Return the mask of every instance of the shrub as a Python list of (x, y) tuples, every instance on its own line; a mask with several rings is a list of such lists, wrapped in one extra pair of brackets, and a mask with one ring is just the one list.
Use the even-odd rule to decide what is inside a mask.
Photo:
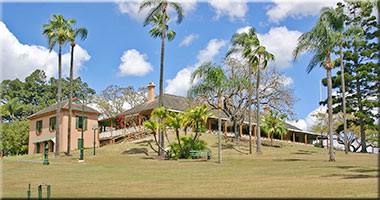
[(191, 158), (190, 155), (190, 151), (193, 150), (200, 150), (200, 151), (208, 149), (207, 147), (207, 143), (204, 140), (196, 139), (192, 145), (192, 141), (193, 141), (191, 136), (185, 136), (180, 138), (181, 142), (181, 148), (180, 145), (178, 143), (174, 143), (170, 145), (170, 149), (169, 154), (170, 157), (175, 159), (182, 158), (187, 159)]

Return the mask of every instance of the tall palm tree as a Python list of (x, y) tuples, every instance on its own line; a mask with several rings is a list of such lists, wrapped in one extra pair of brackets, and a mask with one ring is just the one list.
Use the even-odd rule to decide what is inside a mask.
[(343, 34), (345, 26), (344, 24), (345, 20), (345, 16), (343, 12), (343, 5), (342, 3), (338, 3), (338, 7), (334, 9), (330, 7), (321, 9), (321, 17), (328, 23), (329, 27), (332, 31), (336, 32), (337, 36), (337, 45), (339, 49), (339, 55), (341, 75), (341, 80), (342, 102), (343, 123), (344, 131), (344, 137), (345, 153), (348, 154), (349, 148), (348, 144), (347, 127), (346, 107), (345, 86), (345, 82), (343, 56), (344, 58), (343, 50), (344, 38), (344, 34)]
[[(73, 28), (69, 33), (69, 38), (71, 49), (70, 69), (70, 81), (69, 86), (70, 84), (69, 91), (69, 103), (68, 108), (69, 106), (68, 126), (67, 145), (67, 155), (70, 155), (71, 145), (71, 130), (72, 112), (72, 108), (73, 82), (73, 78), (74, 58), (74, 49), (76, 45), (76, 39), (79, 35), (81, 39), (81, 40), (85, 40), (87, 37), (88, 32), (87, 29), (83, 28), (76, 28), (78, 29)], [(76, 21), (72, 22), (75, 23), (75, 22)]]
[(57, 43), (58, 45), (58, 87), (57, 98), (56, 121), (56, 136), (55, 151), (55, 155), (58, 156), (60, 149), (60, 127), (59, 129), (60, 121), (61, 100), (62, 92), (62, 84), (61, 86), (62, 78), (62, 47), (69, 39), (71, 29), (71, 25), (75, 22), (71, 19), (67, 20), (61, 15), (53, 15), (49, 22), (49, 23), (43, 25), (43, 33), (48, 39), (49, 50), (51, 51)]
[(221, 136), (222, 132), (221, 128), (222, 98), (223, 89), (227, 86), (227, 79), (223, 70), (221, 67), (211, 63), (212, 62), (208, 62), (203, 64), (196, 69), (192, 74), (191, 78), (191, 82), (194, 82), (196, 78), (200, 79), (197, 85), (193, 86), (193, 87), (189, 92), (195, 96), (202, 95), (212, 96), (213, 98), (216, 93), (218, 104), (217, 102), (218, 108), (218, 162), (222, 164), (221, 143)]
[[(161, 36), (161, 46), (160, 69), (159, 92), (159, 106), (163, 106), (163, 84), (164, 62), (165, 38), (169, 38), (171, 34), (167, 34), (167, 30), (168, 26), (167, 24), (168, 20), (168, 11), (167, 13), (168, 8), (172, 8), (176, 11), (177, 17), (177, 24), (181, 23), (183, 18), (183, 9), (178, 3), (166, 0), (145, 0), (141, 2), (139, 11), (150, 8), (150, 10), (144, 21), (144, 26), (151, 24), (156, 27), (158, 32), (154, 31), (150, 31), (153, 37)], [(164, 138), (163, 134), (159, 133), (159, 137), (161, 146), (164, 146)], [(156, 19), (161, 19), (161, 23), (157, 23)], [(159, 155), (164, 156), (163, 152)]]
[(231, 40), (233, 46), (227, 53), (227, 57), (234, 53), (241, 53), (243, 57), (247, 60), (250, 65), (249, 70), (249, 80), (248, 96), (249, 102), (248, 112), (250, 143), (250, 155), (252, 152), (251, 134), (252, 130), (251, 114), (252, 96), (252, 83), (251, 79), (252, 71), (253, 69), (256, 73), (256, 118), (257, 126), (256, 124), (257, 139), (256, 152), (261, 154), (261, 144), (260, 121), (260, 95), (259, 90), (261, 69), (265, 69), (267, 66), (269, 61), (274, 60), (274, 55), (266, 50), (265, 46), (261, 46), (255, 30), (254, 28), (250, 28), (247, 32), (239, 33), (234, 34)]
[(317, 22), (312, 29), (308, 32), (302, 34), (298, 39), (298, 43), (293, 53), (294, 59), (298, 58), (302, 52), (311, 52), (313, 56), (307, 67), (307, 73), (309, 73), (317, 66), (322, 66), (325, 68), (326, 72), (328, 92), (328, 124), (329, 130), (328, 130), (330, 146), (329, 147), (329, 161), (335, 161), (335, 153), (333, 149), (333, 126), (332, 99), (332, 77), (331, 72), (333, 65), (331, 58), (331, 54), (336, 46), (338, 39), (338, 34), (334, 31), (329, 28), (329, 24), (325, 16), (320, 16)]

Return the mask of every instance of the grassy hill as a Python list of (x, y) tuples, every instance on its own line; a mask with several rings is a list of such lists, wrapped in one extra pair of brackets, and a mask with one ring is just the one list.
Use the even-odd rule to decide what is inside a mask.
[[(205, 133), (201, 138), (207, 141), (211, 147), (213, 156), (211, 161), (180, 160), (162, 161), (153, 159), (154, 153), (150, 151), (150, 156), (139, 154), (132, 155), (121, 153), (128, 149), (136, 147), (148, 147), (143, 144), (122, 143), (98, 148), (96, 156), (92, 156), (92, 150), (86, 150), (85, 163), (78, 163), (78, 152), (74, 152), (72, 157), (63, 156), (59, 158), (49, 155), (50, 166), (42, 166), (42, 155), (21, 156), (2, 158), (2, 197), (26, 197), (27, 186), (30, 182), (33, 186), (32, 195), (37, 196), (37, 185), (43, 183), (50, 184), (52, 188), (52, 197), (378, 197), (378, 174), (379, 170), (377, 155), (363, 154), (352, 154), (346, 155), (342, 152), (337, 152), (337, 162), (328, 162), (327, 150), (306, 145), (285, 143), (280, 143), (281, 147), (264, 147), (262, 155), (248, 155), (242, 154), (226, 145), (223, 151), (223, 165), (216, 164), (216, 137)], [(243, 151), (247, 151), (247, 146), (243, 144), (238, 148)]]

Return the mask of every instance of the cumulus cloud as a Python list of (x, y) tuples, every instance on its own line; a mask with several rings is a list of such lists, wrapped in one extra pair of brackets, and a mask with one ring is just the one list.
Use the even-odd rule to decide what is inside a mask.
[(287, 17), (291, 17), (296, 19), (308, 16), (315, 16), (319, 14), (321, 8), (326, 7), (334, 6), (339, 1), (337, 0), (311, 0), (307, 1), (301, 0), (273, 0), (273, 5), (267, 10), (266, 14), (269, 18), (269, 21), (277, 23), (287, 18)]
[(301, 119), (293, 121), (291, 121), (287, 122), (297, 127), (303, 129), (301, 130), (306, 130), (310, 131), (311, 127), (317, 123), (317, 119), (314, 115), (318, 113), (323, 113), (327, 111), (327, 110), (326, 106), (320, 106), (314, 110), (307, 115), (305, 119)]
[(209, 41), (205, 49), (200, 50), (197, 56), (197, 61), (194, 65), (186, 67), (180, 70), (173, 79), (167, 80), (168, 85), (165, 89), (165, 92), (170, 94), (174, 94), (184, 96), (186, 96), (187, 92), (190, 88), (192, 84), (190, 78), (191, 80), (191, 75), (193, 71), (203, 63), (208, 61), (212, 61), (217, 54), (219, 53), (221, 48), (226, 45), (227, 41), (217, 39), (213, 39)]
[[(55, 51), (49, 52), (49, 50), (43, 46), (22, 44), (1, 20), (0, 23), (0, 57), (1, 75), (0, 80), (18, 78), (23, 79), (36, 69), (44, 70), (48, 78), (56, 76), (58, 71), (57, 66), (57, 54)], [(90, 56), (85, 49), (77, 45), (74, 52), (74, 75), (77, 76), (84, 63), (90, 59)], [(62, 68), (63, 76), (68, 76), (70, 63), (70, 53), (62, 54)]]
[(197, 34), (191, 34), (189, 35), (188, 35), (183, 39), (179, 45), (181, 47), (186, 47), (190, 46), (193, 42), (193, 41), (199, 37)]
[[(302, 33), (298, 31), (294, 30), (289, 30), (284, 25), (280, 27), (272, 27), (267, 33), (261, 34), (257, 34), (260, 41), (262, 45), (266, 46), (267, 50), (272, 53), (275, 57), (275, 61), (271, 64), (275, 67), (279, 69), (283, 69), (291, 66), (291, 63), (293, 59), (292, 53), (297, 44), (297, 39)], [(252, 26), (247, 26), (238, 29), (235, 33), (240, 33), (247, 32)]]
[(209, 0), (208, 2), (211, 7), (213, 8), (216, 13), (215, 19), (218, 19), (223, 16), (228, 16), (231, 21), (235, 20), (236, 19), (244, 19), (248, 11), (247, 0)]
[[(141, 0), (132, 0), (128, 1), (118, 0), (117, 3), (118, 9), (121, 13), (129, 15), (129, 16), (138, 21), (142, 22), (145, 18), (150, 10), (149, 8), (143, 9), (140, 13), (139, 11)], [(182, 7), (185, 15), (189, 14), (190, 12), (195, 10), (196, 8), (197, 1), (195, 0), (188, 0), (184, 1), (177, 1)], [(174, 14), (174, 10), (170, 7), (169, 8), (169, 13)]]
[(134, 49), (131, 49), (124, 52), (121, 58), (121, 63), (119, 66), (119, 70), (120, 76), (143, 76), (152, 71), (153, 69), (152, 65), (147, 61), (147, 56)]

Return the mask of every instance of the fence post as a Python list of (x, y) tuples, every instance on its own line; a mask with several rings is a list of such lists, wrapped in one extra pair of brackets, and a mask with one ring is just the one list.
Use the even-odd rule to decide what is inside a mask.
[(30, 200), (31, 198), (31, 184), (28, 185), (27, 195), (27, 199)]
[(39, 185), (38, 188), (38, 199), (41, 200), (42, 200), (42, 185)]
[(47, 197), (45, 198), (50, 199), (51, 193), (51, 185), (47, 185)]

